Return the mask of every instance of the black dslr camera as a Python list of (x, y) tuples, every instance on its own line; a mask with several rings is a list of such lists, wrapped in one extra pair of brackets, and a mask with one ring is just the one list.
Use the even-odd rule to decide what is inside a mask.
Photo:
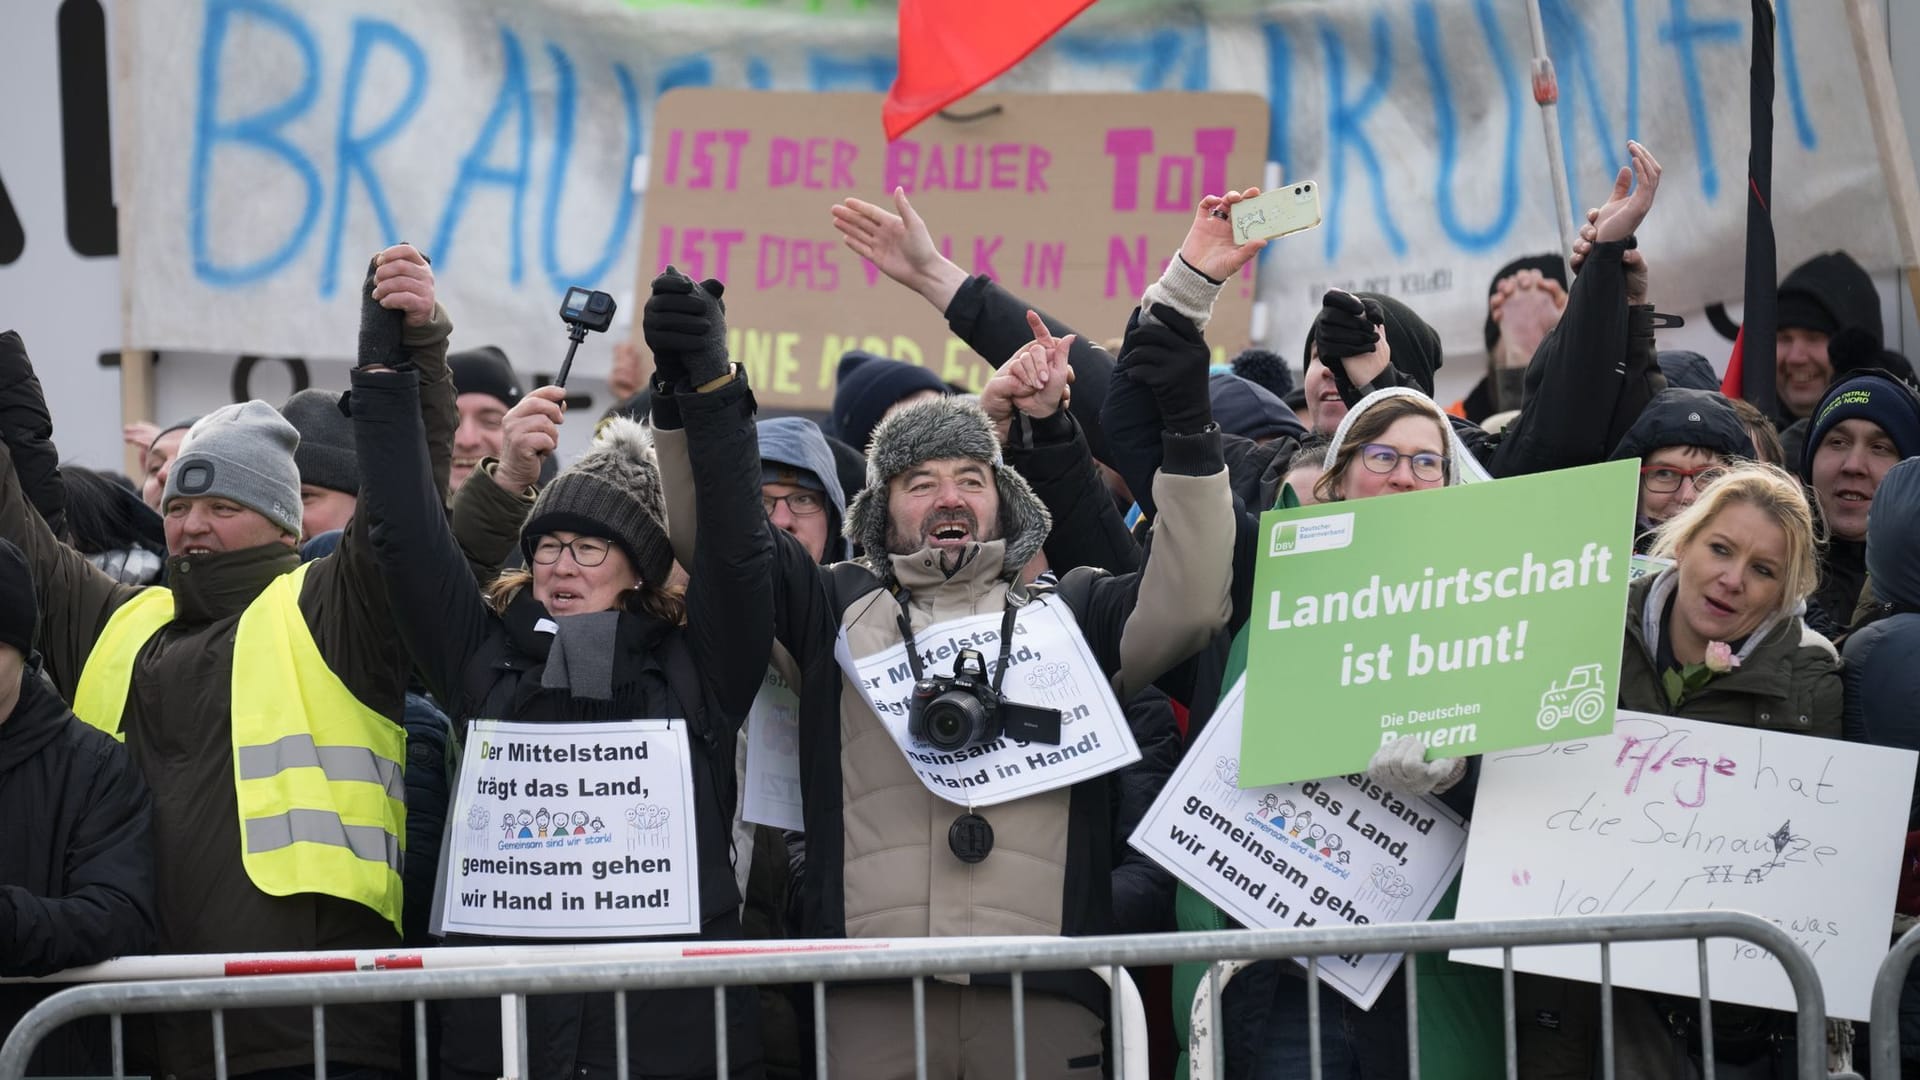
[(938, 751), (952, 753), (970, 745), (989, 743), (1004, 736), (1021, 741), (1058, 745), (1061, 740), (1061, 715), (1058, 710), (1020, 704), (1004, 699), (987, 677), (984, 658), (978, 650), (964, 649), (956, 656), (952, 676), (926, 676), (917, 681), (910, 697), (908, 728), (910, 737)]

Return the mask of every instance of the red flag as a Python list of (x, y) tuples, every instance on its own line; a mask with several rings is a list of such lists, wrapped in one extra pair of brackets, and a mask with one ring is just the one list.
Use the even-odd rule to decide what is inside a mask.
[(1720, 387), (1720, 393), (1729, 398), (1743, 398), (1744, 368), (1743, 359), (1745, 326), (1737, 334), (1731, 351), (1728, 365)]
[(929, 116), (1011, 68), (1094, 1), (1090, 0), (900, 0), (898, 19), (899, 54), (898, 73), (882, 112), (887, 139), (895, 139)]

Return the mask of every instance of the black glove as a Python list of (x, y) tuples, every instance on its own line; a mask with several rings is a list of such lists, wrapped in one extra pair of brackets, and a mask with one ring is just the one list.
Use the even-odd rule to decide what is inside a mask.
[(402, 346), (405, 313), (399, 310), (385, 308), (372, 298), (378, 261), (370, 259), (363, 285), (358, 348), (358, 367), (384, 367), (394, 370), (411, 370), (412, 364)]
[(1188, 318), (1166, 305), (1156, 304), (1150, 310), (1148, 318), (1139, 318), (1124, 339), (1116, 370), (1152, 391), (1159, 406), (1165, 429), (1176, 434), (1189, 435), (1200, 433), (1212, 423), (1209, 376), (1211, 354), (1201, 333)]
[(1377, 301), (1369, 299), (1364, 300), (1348, 292), (1335, 289), (1327, 292), (1323, 299), (1323, 310), (1316, 324), (1315, 339), (1319, 356), (1331, 369), (1332, 361), (1372, 352), (1380, 342), (1380, 328), (1384, 322), (1384, 311)]
[(730, 369), (725, 339), (723, 284), (713, 278), (697, 284), (671, 266), (652, 282), (652, 294), (644, 307), (643, 328), (646, 342), (654, 354), (660, 379), (672, 385), (683, 380), (695, 388), (727, 375)]

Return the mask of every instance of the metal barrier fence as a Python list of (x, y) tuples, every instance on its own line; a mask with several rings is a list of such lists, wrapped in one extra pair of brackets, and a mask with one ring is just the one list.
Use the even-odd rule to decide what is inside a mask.
[(1920, 925), (1908, 931), (1896, 942), (1878, 970), (1871, 1003), (1870, 1032), (1870, 1060), (1872, 1075), (1876, 1077), (1897, 1077), (1901, 1075), (1901, 1042), (1899, 1026), (1899, 1008), (1907, 976), (1916, 956), (1920, 954)]
[[(1813, 963), (1784, 930), (1765, 920), (1739, 912), (1679, 912), (1652, 915), (1596, 916), (1079, 938), (915, 939), (874, 942), (795, 943), (781, 951), (710, 944), (697, 955), (468, 968), (440, 965), (436, 955), (469, 950), (434, 950), (413, 955), (420, 961), (385, 970), (83, 985), (55, 994), (28, 1013), (0, 1047), (0, 1080), (18, 1080), (38, 1043), (64, 1023), (90, 1016), (112, 1016), (115, 1077), (124, 1075), (120, 1017), (125, 1014), (212, 1011), (218, 1075), (225, 1077), (220, 1016), (228, 1009), (311, 1006), (314, 1016), (316, 1076), (325, 1078), (324, 1010), (327, 1005), (412, 1001), (423, 1030), (416, 1033), (415, 1067), (426, 1076), (425, 1001), (502, 997), (506, 1033), (517, 1039), (518, 1053), (504, 1059), (526, 1076), (523, 1002), (528, 994), (615, 993), (618, 1074), (629, 1075), (623, 993), (632, 990), (713, 988), (715, 996), (716, 1052), (722, 1076), (726, 1071), (725, 986), (813, 983), (816, 1068), (826, 1077), (827, 982), (912, 979), (917, 1074), (926, 1077), (925, 978), (965, 972), (1011, 974), (1015, 1076), (1025, 1078), (1024, 973), (1091, 969), (1106, 974), (1112, 994), (1113, 1075), (1120, 1080), (1146, 1080), (1137, 999), (1122, 967), (1393, 952), (1412, 954), (1463, 948), (1505, 949), (1506, 1075), (1518, 1076), (1512, 1008), (1512, 948), (1597, 942), (1602, 950), (1604, 1036), (1611, 1047), (1610, 945), (1631, 942), (1699, 939), (1703, 1030), (1711, 1032), (1705, 940), (1732, 937), (1764, 948), (1779, 960), (1796, 994), (1797, 1065), (1802, 1080), (1826, 1077), (1824, 996)], [(1419, 1077), (1417, 1028), (1409, 1028), (1409, 1077)], [(1220, 1029), (1218, 982), (1212, 984), (1207, 1028)], [(1209, 1047), (1214, 1077), (1222, 1073), (1224, 1046), (1216, 1040)], [(1417, 1018), (1416, 980), (1407, 979), (1408, 1015)]]

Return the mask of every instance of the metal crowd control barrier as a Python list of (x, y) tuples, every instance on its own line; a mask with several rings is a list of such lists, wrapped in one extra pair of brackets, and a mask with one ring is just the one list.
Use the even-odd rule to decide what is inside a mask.
[[(425, 1000), (500, 996), (518, 1052), (506, 1058), (509, 1076), (526, 1077), (521, 997), (555, 993), (612, 992), (623, 1006), (625, 990), (713, 987), (716, 1004), (716, 1048), (722, 1076), (726, 1069), (724, 986), (813, 983), (818, 1075), (826, 1077), (827, 982), (913, 979), (917, 1073), (926, 1077), (925, 978), (970, 971), (1011, 974), (1015, 1077), (1025, 1080), (1024, 973), (1086, 968), (1106, 974), (1112, 994), (1114, 1076), (1120, 1080), (1145, 1080), (1143, 1012), (1122, 967), (1385, 952), (1420, 953), (1459, 948), (1506, 949), (1507, 1075), (1518, 1076), (1512, 1013), (1512, 947), (1599, 942), (1602, 952), (1604, 1037), (1611, 1048), (1610, 944), (1699, 938), (1704, 1030), (1711, 1032), (1705, 941), (1716, 936), (1743, 940), (1768, 950), (1779, 960), (1796, 992), (1798, 1073), (1805, 1080), (1825, 1077), (1825, 1000), (1812, 962), (1784, 930), (1760, 918), (1737, 912), (1680, 912), (1653, 915), (1598, 916), (1081, 938), (909, 939), (745, 945), (570, 947), (597, 961), (552, 963), (553, 950), (428, 950), (389, 964), (351, 954), (256, 958), (260, 971), (317, 962), (368, 969), (345, 972), (84, 985), (58, 993), (27, 1013), (0, 1048), (0, 1080), (19, 1080), (35, 1047), (54, 1029), (77, 1018), (112, 1016), (115, 1077), (124, 1075), (119, 1016), (130, 1013), (213, 1011), (217, 1076), (226, 1077), (219, 1022), (225, 1009), (310, 1006), (315, 1014), (316, 1076), (324, 1078), (324, 1006), (336, 1004), (413, 1001), (417, 1020), (425, 1018)], [(624, 1023), (617, 1020), (618, 1072), (625, 1077), (629, 1060)], [(1217, 1032), (1220, 1024), (1218, 985), (1214, 985), (1206, 1027)], [(1416, 1029), (1409, 1031), (1409, 1077), (1419, 1077)], [(416, 1068), (426, 1076), (424, 1024), (414, 1043)], [(1224, 1046), (1216, 1040), (1209, 1050), (1214, 1077), (1222, 1074)], [(544, 962), (516, 965), (505, 954), (542, 954)], [(1408, 980), (1408, 1016), (1417, 1016), (1416, 980)]]
[[(1700, 991), (1700, 1017), (1703, 1045), (1711, 1045), (1713, 1030), (1706, 947), (1709, 937), (1737, 938), (1765, 948), (1779, 960), (1793, 986), (1797, 1003), (1797, 1075), (1804, 1080), (1859, 1080), (1855, 1072), (1828, 1074), (1824, 995), (1811, 960), (1780, 927), (1751, 914), (1726, 910), (1634, 915), (1562, 917), (1475, 923), (1446, 922), (1338, 928), (1340, 949), (1298, 946), (1285, 954), (1308, 959), (1304, 982), (1308, 1005), (1306, 1032), (1310, 1080), (1322, 1078), (1321, 989), (1316, 968), (1319, 957), (1334, 954), (1426, 953), (1455, 948), (1500, 947), (1503, 953), (1503, 1012), (1505, 1075), (1511, 1080), (1519, 1078), (1514, 990), (1513, 948), (1536, 945), (1597, 944), (1601, 959), (1602, 1077), (1615, 1080), (1611, 954), (1613, 943), (1696, 940)], [(1225, 1075), (1225, 1042), (1221, 1021), (1221, 996), (1231, 979), (1256, 960), (1274, 957), (1249, 950), (1212, 964), (1195, 994), (1190, 1013), (1189, 1080), (1217, 1080)], [(1920, 946), (1920, 928), (1905, 937), (1878, 975), (1873, 1017), (1876, 1049), (1880, 1040), (1884, 989), (1896, 957), (1900, 959), (1891, 1008), (1898, 1009), (1898, 984)], [(1417, 980), (1406, 978), (1408, 1077), (1419, 1078)], [(1896, 1033), (1889, 1072), (1876, 1055), (1874, 1076), (1898, 1076)], [(1715, 1080), (1710, 1054), (1702, 1064), (1704, 1080)]]
[(1005, 937), (954, 939), (879, 939), (648, 943), (622, 942), (581, 945), (443, 948), (404, 952), (337, 952), (138, 956), (69, 970), (39, 979), (0, 979), (0, 984), (78, 984), (47, 999), (24, 1016), (0, 1046), (0, 1080), (19, 1080), (36, 1048), (55, 1029), (78, 1018), (110, 1016), (113, 1077), (125, 1077), (123, 1015), (211, 1011), (216, 1080), (227, 1080), (222, 1014), (233, 1009), (312, 1006), (316, 1078), (326, 1078), (324, 1006), (409, 1001), (414, 1003), (416, 1076), (427, 1078), (426, 1000), (501, 998), (504, 1080), (528, 1080), (525, 997), (610, 991), (615, 997), (617, 1072), (624, 1080), (630, 1073), (624, 1001), (625, 991), (713, 987), (715, 1000), (715, 1041), (719, 1075), (727, 1073), (725, 987), (813, 982), (816, 1075), (828, 1076), (826, 1036), (827, 982), (912, 978), (919, 1074), (926, 1076), (924, 978), (959, 973), (1010, 973), (1016, 1075), (1024, 1077), (1024, 972), (1087, 968), (1109, 985), (1113, 1076), (1145, 1080), (1148, 1074), (1146, 1011), (1137, 988), (1118, 963), (1051, 965), (1046, 947), (1096, 939)]
[(1908, 931), (1896, 942), (1878, 970), (1871, 1002), (1870, 1033), (1870, 1058), (1872, 1075), (1876, 1077), (1897, 1077), (1901, 1075), (1901, 1042), (1899, 1026), (1899, 1008), (1907, 976), (1916, 956), (1920, 954), (1920, 925)]

